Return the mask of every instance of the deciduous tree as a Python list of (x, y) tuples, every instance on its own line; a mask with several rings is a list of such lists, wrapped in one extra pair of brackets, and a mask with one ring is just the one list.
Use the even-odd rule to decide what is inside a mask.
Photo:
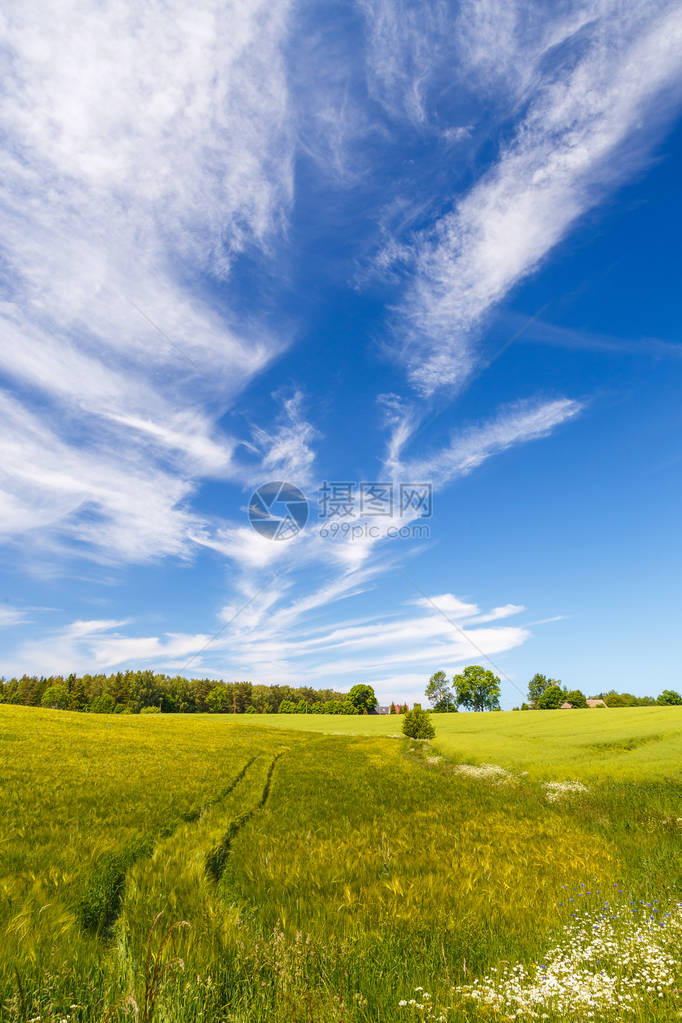
[(357, 684), (352, 687), (347, 696), (347, 700), (355, 709), (356, 713), (364, 713), (369, 712), (375, 709), (378, 701), (372, 687), (366, 684)]
[(682, 705), (682, 696), (677, 691), (666, 689), (657, 697), (657, 703), (660, 705)]
[(500, 689), (500, 679), (490, 670), (478, 665), (470, 665), (462, 673), (454, 676), (453, 683), (457, 706), (462, 706), (477, 711), (492, 710), (499, 706)]
[(565, 697), (565, 693), (558, 684), (551, 684), (544, 692), (535, 705), (540, 709), (558, 709), (564, 701)]
[(425, 694), (435, 711), (444, 712), (454, 711), (457, 709), (451, 683), (444, 671), (437, 671), (430, 678), (426, 688)]

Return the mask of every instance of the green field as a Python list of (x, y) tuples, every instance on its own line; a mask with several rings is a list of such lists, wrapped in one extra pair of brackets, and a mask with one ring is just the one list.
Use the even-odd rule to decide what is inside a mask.
[[(603, 777), (635, 780), (682, 777), (682, 707), (659, 707), (652, 707), (536, 712), (469, 713), (434, 715), (437, 737), (433, 744), (445, 755), (474, 763), (493, 762), (513, 771), (526, 771), (534, 777), (561, 779), (567, 777), (596, 779)], [(249, 723), (287, 729), (350, 735), (390, 736), (400, 734), (401, 717), (397, 716), (353, 716), (281, 715), (248, 716)], [(241, 716), (225, 715), (225, 720), (248, 720)]]
[[(432, 744), (399, 738), (400, 717), (88, 715), (2, 705), (0, 712), (0, 1017), (9, 1021), (260, 1021), (324, 1023), (425, 1019), (678, 1020), (682, 1011), (680, 961), (682, 707), (434, 716), (437, 734)], [(535, 999), (538, 986), (518, 981), (520, 965), (528, 976), (563, 978), (571, 1001)], [(477, 980), (484, 996), (456, 990)], [(575, 955), (590, 946), (591, 963)]]

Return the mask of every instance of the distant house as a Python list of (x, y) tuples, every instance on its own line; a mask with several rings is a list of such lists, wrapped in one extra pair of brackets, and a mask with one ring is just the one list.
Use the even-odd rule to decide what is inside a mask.
[(603, 699), (599, 698), (591, 698), (586, 700), (588, 708), (597, 707), (607, 707), (607, 705)]
[(378, 705), (373, 712), (377, 714), (390, 714), (390, 705), (384, 706)]
[(573, 709), (573, 705), (570, 703), (565, 701), (561, 704), (559, 709)]

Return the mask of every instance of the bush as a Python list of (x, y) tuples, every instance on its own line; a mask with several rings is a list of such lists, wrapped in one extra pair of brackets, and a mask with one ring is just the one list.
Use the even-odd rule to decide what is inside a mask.
[(414, 739), (432, 739), (435, 735), (435, 730), (431, 722), (429, 715), (423, 710), (419, 704), (415, 704), (414, 709), (405, 713), (402, 730), (404, 735)]
[(152, 705), (141, 708), (140, 714), (157, 714), (161, 713), (160, 707), (155, 705)]
[(253, 714), (258, 713), (256, 709), (253, 705), (249, 705), (246, 709), (245, 713)]

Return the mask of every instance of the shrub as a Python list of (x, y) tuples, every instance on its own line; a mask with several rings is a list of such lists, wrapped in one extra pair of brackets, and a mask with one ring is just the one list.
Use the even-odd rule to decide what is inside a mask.
[(246, 709), (245, 713), (253, 714), (257, 713), (256, 709), (253, 705), (249, 705)]
[(152, 705), (141, 708), (140, 714), (157, 714), (161, 713), (160, 707), (155, 705)]
[(431, 722), (429, 715), (423, 710), (419, 704), (415, 704), (414, 709), (405, 713), (402, 730), (404, 735), (414, 739), (432, 739), (435, 735), (435, 730)]

